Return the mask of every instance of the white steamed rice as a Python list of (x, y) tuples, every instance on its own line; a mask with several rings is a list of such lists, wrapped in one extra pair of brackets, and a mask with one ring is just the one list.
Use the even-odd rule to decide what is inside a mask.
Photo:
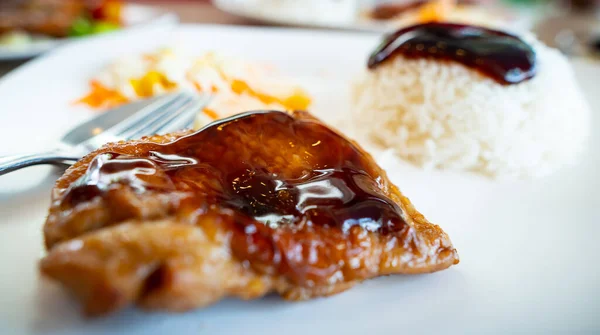
[(396, 57), (364, 75), (353, 88), (355, 130), (360, 138), (385, 149), (391, 149), (398, 156), (424, 168), (429, 168), (472, 171), (495, 177), (535, 177), (545, 175), (574, 160), (582, 150), (589, 133), (589, 109), (578, 87), (568, 60), (557, 51), (532, 40), (538, 59), (538, 71), (535, 77), (520, 84), (504, 86), (482, 74), (459, 63), (429, 59), (412, 60)]

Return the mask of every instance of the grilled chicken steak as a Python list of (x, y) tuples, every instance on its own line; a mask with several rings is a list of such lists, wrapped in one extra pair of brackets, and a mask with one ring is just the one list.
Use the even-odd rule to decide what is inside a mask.
[(199, 131), (144, 138), (140, 140), (110, 144), (90, 154), (74, 165), (58, 180), (52, 194), (52, 203), (44, 231), (48, 254), (41, 262), (41, 273), (63, 284), (80, 298), (88, 315), (106, 314), (133, 304), (146, 308), (183, 311), (208, 305), (228, 296), (251, 300), (275, 291), (288, 300), (301, 300), (341, 292), (366, 279), (396, 273), (411, 274), (437, 271), (458, 263), (458, 256), (446, 234), (437, 226), (428, 222), (387, 178), (385, 173), (367, 153), (305, 112), (251, 112), (216, 122)]

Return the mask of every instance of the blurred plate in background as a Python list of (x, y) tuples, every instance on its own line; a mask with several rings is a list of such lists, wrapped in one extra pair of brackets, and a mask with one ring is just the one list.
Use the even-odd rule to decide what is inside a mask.
[[(277, 25), (313, 28), (322, 28), (377, 32), (383, 32), (392, 30), (415, 23), (419, 20), (418, 14), (419, 6), (397, 6), (405, 8), (399, 14), (387, 19), (375, 19), (371, 13), (378, 3), (383, 1), (369, 0), (312, 0), (298, 1), (264, 0), (213, 0), (213, 4), (221, 10), (234, 15), (262, 23)], [(499, 5), (489, 6), (477, 5), (464, 3), (457, 6), (446, 19), (447, 21), (468, 23), (503, 27), (512, 30), (525, 30), (530, 28), (532, 24), (532, 16), (530, 12), (519, 11)], [(410, 0), (406, 3), (413, 4), (421, 1), (417, 0)]]

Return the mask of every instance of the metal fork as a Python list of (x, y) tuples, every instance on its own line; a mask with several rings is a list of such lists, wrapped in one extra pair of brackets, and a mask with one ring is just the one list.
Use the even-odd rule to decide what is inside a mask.
[[(0, 175), (26, 167), (41, 164), (49, 164), (67, 166), (72, 164), (90, 152), (99, 148), (106, 143), (139, 138), (143, 136), (166, 133), (185, 128), (192, 123), (196, 113), (208, 103), (210, 97), (194, 95), (187, 93), (180, 93), (158, 100), (113, 126), (97, 134), (89, 133), (94, 120), (89, 121), (73, 129), (62, 138), (57, 148), (46, 152), (31, 154), (25, 154), (0, 157)], [(98, 125), (97, 129), (101, 129), (103, 125)]]

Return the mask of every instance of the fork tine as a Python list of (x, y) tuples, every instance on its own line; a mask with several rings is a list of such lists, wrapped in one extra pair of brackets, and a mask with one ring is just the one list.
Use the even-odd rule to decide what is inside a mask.
[(129, 131), (121, 135), (124, 139), (133, 139), (141, 137), (145, 135), (153, 135), (158, 133), (160, 129), (164, 127), (164, 125), (177, 119), (182, 112), (188, 110), (190, 105), (193, 105), (196, 98), (189, 95), (187, 95), (182, 98), (175, 101), (171, 104), (164, 106), (162, 112), (140, 124)]
[(171, 132), (184, 129), (189, 128), (193, 122), (198, 112), (204, 108), (210, 101), (210, 97), (200, 96), (193, 100), (190, 104), (186, 106), (182, 106), (180, 110), (175, 113), (173, 117), (155, 130), (155, 132), (159, 134)]
[(127, 132), (137, 127), (150, 118), (152, 118), (159, 114), (163, 113), (165, 110), (164, 108), (178, 101), (186, 94), (182, 93), (179, 93), (174, 95), (170, 95), (160, 99), (156, 102), (149, 105), (133, 115), (120, 122), (116, 125), (106, 130), (103, 134), (115, 137), (120, 137)]
[(167, 108), (190, 95), (185, 93), (179, 93), (174, 95), (169, 95), (165, 97), (161, 98), (145, 107), (138, 112), (129, 117), (112, 127), (82, 143), (78, 146), (78, 150), (85, 152), (92, 151), (110, 142), (118, 142), (118, 141), (132, 138), (126, 138), (122, 135), (135, 131), (146, 124), (149, 120), (153, 120), (158, 116), (168, 113), (171, 109)]

